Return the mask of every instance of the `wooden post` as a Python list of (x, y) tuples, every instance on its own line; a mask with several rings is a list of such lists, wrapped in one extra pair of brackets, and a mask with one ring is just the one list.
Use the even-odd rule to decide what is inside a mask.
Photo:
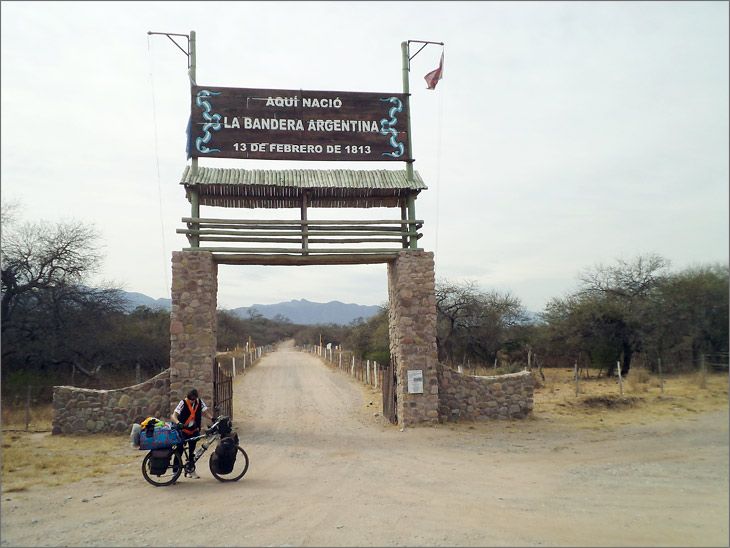
[(307, 192), (303, 192), (301, 199), (301, 217), (302, 225), (301, 223), (302, 241), (302, 254), (306, 256), (308, 253), (308, 234), (307, 213), (307, 205), (308, 197)]
[[(191, 167), (192, 185), (190, 189), (191, 217), (196, 218), (200, 218), (199, 199), (198, 188), (196, 180), (198, 169), (198, 158), (194, 156), (191, 160)], [(191, 87), (191, 95), (192, 93), (192, 87), (196, 82), (196, 71), (197, 67), (196, 58), (196, 35), (195, 31), (190, 31), (190, 67), (189, 72)], [(190, 244), (192, 248), (199, 248), (199, 235), (195, 233), (190, 236)], [(195, 231), (199, 230), (199, 223), (191, 223), (190, 228)]]
[(234, 355), (232, 358), (233, 374), (234, 378), (235, 377), (237, 372), (236, 371), (236, 358)]
[(619, 380), (620, 392), (621, 397), (623, 397), (623, 383), (621, 371), (620, 361), (617, 361), (617, 368), (618, 376)]
[(701, 353), (700, 358), (700, 388), (705, 389), (707, 386), (706, 373), (705, 355)]
[[(401, 221), (408, 221), (407, 205), (405, 201), (401, 199), (400, 203), (401, 215)], [(407, 236), (402, 236), (402, 248), (408, 248), (409, 242)], [(407, 231), (409, 225), (405, 224), (401, 224), (401, 231)]]
[[(416, 230), (415, 225), (416, 216), (415, 211), (415, 197), (413, 193), (409, 193), (407, 198), (408, 218), (409, 224), (407, 225), (409, 233)], [(417, 236), (412, 234), (409, 238), (409, 245), (410, 249), (416, 249), (418, 244), (417, 243)], [(410, 134), (409, 137), (410, 140)]]
[(25, 431), (28, 431), (29, 427), (30, 419), (30, 413), (31, 391), (31, 385), (27, 385), (27, 393), (25, 411)]
[[(402, 76), (403, 94), (410, 98), (409, 81), (409, 68), (410, 70), (409, 48), (408, 41), (401, 42), (402, 58)], [(412, 143), (411, 120), (410, 115), (407, 119), (407, 145), (405, 153), (406, 153), (406, 173), (409, 181), (414, 181), (412, 159)], [(413, 240), (410, 245), (413, 249)], [(415, 220), (415, 214), (414, 216), (411, 220)]]
[(574, 364), (574, 374), (576, 386), (576, 396), (580, 395), (579, 394), (579, 379), (578, 364), (577, 359)]
[(660, 380), (660, 391), (662, 395), (664, 392), (664, 380), (663, 376), (661, 359), (659, 356), (658, 361), (658, 369)]
[(374, 388), (377, 389), (378, 387), (378, 376), (379, 368), (376, 360), (374, 363)]

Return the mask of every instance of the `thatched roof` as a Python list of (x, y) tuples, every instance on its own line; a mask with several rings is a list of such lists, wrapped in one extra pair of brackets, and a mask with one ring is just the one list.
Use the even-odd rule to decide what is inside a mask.
[(182, 176), (181, 184), (186, 187), (186, 197), (190, 199), (189, 189), (194, 186), (198, 189), (199, 205), (242, 208), (291, 208), (300, 207), (302, 194), (307, 193), (307, 207), (348, 207), (359, 208), (382, 207), (398, 207), (409, 194), (416, 194), (427, 188), (418, 173), (414, 171), (414, 180), (408, 180), (405, 170), (299, 170), (253, 170), (198, 167), (197, 173), (193, 178), (191, 167), (187, 166)]

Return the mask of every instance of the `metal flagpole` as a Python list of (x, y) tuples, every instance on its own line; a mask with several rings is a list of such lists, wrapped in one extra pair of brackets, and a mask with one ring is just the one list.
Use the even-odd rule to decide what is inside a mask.
[[(401, 43), (402, 57), (402, 78), (403, 94), (407, 96), (409, 100), (409, 109), (410, 111), (410, 94), (409, 83), (410, 61), (429, 44), (434, 44), (444, 46), (443, 42), (424, 41), (416, 40), (409, 40)], [(408, 181), (414, 181), (414, 175), (412, 147), (411, 117), (409, 112), (407, 127), (408, 138), (406, 152), (406, 174)], [(409, 193), (407, 199), (408, 228), (409, 232), (415, 232), (415, 222), (416, 218), (415, 209), (415, 194)], [(419, 50), (411, 57), (409, 49), (410, 43), (418, 43), (422, 44)], [(417, 249), (417, 236), (409, 236), (409, 249)]]

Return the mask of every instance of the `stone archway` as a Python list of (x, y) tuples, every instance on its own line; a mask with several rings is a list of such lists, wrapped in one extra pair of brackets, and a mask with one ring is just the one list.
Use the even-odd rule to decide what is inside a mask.
[[(397, 363), (397, 394), (399, 425), (404, 426), (438, 422), (439, 390), (437, 371), (435, 285), (433, 252), (404, 250), (388, 263), (388, 289), (390, 304), (389, 329), (391, 354)], [(196, 386), (203, 400), (213, 403), (213, 366), (216, 350), (217, 265), (212, 253), (205, 251), (178, 251), (172, 255), (172, 305), (170, 323), (171, 342), (170, 359), (170, 402), (171, 412), (189, 386)], [(421, 384), (411, 382), (409, 391), (409, 371), (421, 378)]]

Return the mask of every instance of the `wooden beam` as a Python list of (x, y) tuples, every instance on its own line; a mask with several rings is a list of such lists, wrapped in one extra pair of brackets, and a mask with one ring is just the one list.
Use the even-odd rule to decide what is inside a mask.
[(298, 255), (245, 254), (235, 254), (213, 253), (214, 261), (219, 264), (242, 265), (275, 265), (290, 266), (323, 265), (370, 264), (379, 264), (391, 262), (395, 260), (400, 250), (387, 254), (351, 255), (310, 255), (306, 256)]
[[(220, 219), (192, 217), (183, 217), (182, 221), (188, 223), (207, 223), (230, 224), (265, 224), (269, 225), (284, 224), (305, 224), (300, 220), (252, 220)], [(413, 223), (419, 223), (423, 224), (424, 220), (414, 220), (404, 219), (396, 220), (391, 219), (387, 220), (307, 220), (306, 222), (309, 226), (316, 225), (337, 225), (358, 224), (362, 225), (377, 224), (392, 224), (399, 225)]]
[[(252, 253), (275, 254), (301, 254), (301, 249), (291, 248), (293, 249), (279, 248), (248, 248), (226, 247), (202, 247), (198, 248), (184, 248), (183, 251), (201, 251), (225, 253)], [(402, 251), (401, 249), (367, 248), (358, 249), (354, 248), (327, 249), (321, 248), (309, 248), (309, 253), (312, 254), (316, 253), (321, 254), (372, 254), (395, 253)], [(422, 249), (415, 249), (415, 251), (422, 251)]]
[[(250, 237), (263, 236), (283, 237), (288, 236), (301, 238), (302, 232), (298, 231), (240, 231), (236, 232), (232, 231), (208, 230), (180, 229), (176, 229), (176, 233), (182, 234), (203, 235), (212, 236), (216, 235), (221, 236), (231, 236)], [(315, 236), (340, 236), (344, 237), (351, 236), (397, 236), (406, 235), (414, 237), (418, 232), (375, 230), (363, 230), (341, 231), (317, 231)]]

